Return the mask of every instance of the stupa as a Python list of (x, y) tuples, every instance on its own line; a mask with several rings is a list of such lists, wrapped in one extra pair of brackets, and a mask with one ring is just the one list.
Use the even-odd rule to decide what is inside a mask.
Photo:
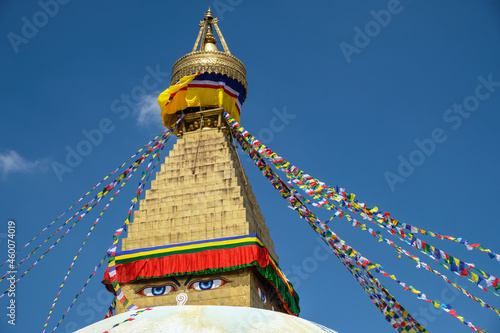
[[(270, 233), (234, 146), (231, 133), (221, 113), (227, 112), (238, 121), (247, 90), (246, 69), (242, 62), (231, 54), (210, 8), (204, 16), (193, 50), (176, 61), (173, 67), (171, 85), (158, 99), (162, 112), (163, 124), (169, 127), (182, 118), (175, 132), (179, 138), (162, 165), (134, 216), (126, 238), (122, 239), (121, 252), (116, 253), (116, 272), (106, 272), (103, 282), (110, 292), (116, 293), (114, 277), (127, 301), (124, 305), (117, 301), (116, 315), (83, 329), (78, 332), (101, 332), (123, 322), (112, 331), (119, 332), (335, 332), (322, 326), (299, 318), (298, 294), (281, 270)], [(223, 51), (218, 50), (214, 30), (217, 32)], [(139, 309), (130, 310), (127, 304), (132, 304)]]

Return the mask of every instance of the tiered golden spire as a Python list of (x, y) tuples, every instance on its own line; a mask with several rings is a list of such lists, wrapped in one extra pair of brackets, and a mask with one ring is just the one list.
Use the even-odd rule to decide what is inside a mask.
[[(213, 35), (213, 28), (214, 26), (220, 39), (225, 53), (231, 54), (222, 34), (217, 24), (218, 22), (218, 18), (214, 18), (212, 13), (210, 7), (204, 16), (204, 21), (200, 21), (200, 30), (192, 52), (195, 52), (199, 46), (199, 51), (218, 51), (216, 45), (217, 41)], [(201, 46), (200, 43), (200, 37), (201, 39)]]
[[(218, 26), (219, 19), (214, 17), (209, 7), (204, 16), (204, 20), (199, 23), (200, 30), (191, 53), (185, 55), (176, 61), (172, 69), (172, 75), (171, 84), (175, 84), (182, 77), (196, 73), (211, 72), (224, 74), (237, 80), (247, 89), (246, 70), (242, 62), (237, 58), (232, 55)], [(217, 41), (213, 33), (214, 27), (224, 51), (219, 51), (216, 45)]]

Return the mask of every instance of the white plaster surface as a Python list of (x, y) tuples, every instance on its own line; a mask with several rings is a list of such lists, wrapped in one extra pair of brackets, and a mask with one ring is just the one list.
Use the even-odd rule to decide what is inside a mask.
[[(160, 306), (133, 316), (138, 310), (120, 314), (103, 320), (77, 331), (77, 333), (93, 333), (109, 331), (113, 333), (127, 332), (142, 333), (188, 333), (192, 332), (201, 333), (277, 333), (287, 333), (291, 332), (306, 333), (337, 333), (337, 332), (312, 322), (294, 316), (272, 311), (253, 308), (222, 306)], [(132, 321), (127, 321), (112, 329), (113, 325), (127, 320), (127, 318), (136, 318)]]

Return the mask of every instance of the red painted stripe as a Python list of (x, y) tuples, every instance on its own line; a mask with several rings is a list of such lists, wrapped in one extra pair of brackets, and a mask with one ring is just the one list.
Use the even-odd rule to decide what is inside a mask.
[[(177, 254), (158, 258), (145, 259), (123, 264), (116, 264), (116, 271), (119, 284), (131, 282), (139, 277), (144, 278), (149, 278), (169, 275), (179, 273), (193, 273), (209, 269), (226, 268), (248, 264), (257, 261), (260, 267), (266, 267), (269, 263), (269, 253), (266, 248), (255, 245), (248, 245), (229, 249), (223, 249), (209, 250), (196, 253)], [(105, 271), (104, 281), (110, 281), (108, 270)]]

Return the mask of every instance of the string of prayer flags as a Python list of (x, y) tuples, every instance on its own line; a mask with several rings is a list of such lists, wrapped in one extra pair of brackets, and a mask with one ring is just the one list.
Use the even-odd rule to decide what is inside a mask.
[[(0, 299), (16, 284), (35, 266), (43, 259), (45, 255), (49, 252), (59, 243), (61, 239), (65, 237), (88, 212), (92, 209), (118, 184), (132, 171), (134, 170), (142, 164), (146, 156), (152, 152), (153, 148), (151, 147), (140, 157), (119, 176), (114, 181), (108, 185), (92, 199), (90, 203), (83, 206), (79, 212), (86, 208), (86, 211), (49, 247), (18, 279), (10, 284), (9, 288), (0, 295)], [(55, 235), (59, 230), (71, 220), (70, 218), (66, 223), (57, 230), (48, 238), (16, 265), (16, 269), (20, 265), (39, 249), (42, 245)], [(0, 281), (5, 278), (8, 274), (6, 274)]]
[[(116, 230), (113, 236), (113, 241), (107, 253), (108, 263), (108, 271), (110, 279), (109, 279), (115, 293), (117, 300), (129, 311), (137, 309), (139, 308), (129, 301), (121, 289), (118, 279), (116, 268), (116, 259), (115, 261), (117, 246), (123, 231), (130, 222), (132, 212), (143, 190), (159, 160), (161, 153), (164, 147), (164, 144), (159, 151), (152, 156), (158, 155), (152, 170), (146, 178), (146, 175), (151, 163), (150, 163), (140, 182), (135, 196), (132, 200), (127, 215), (123, 224), (120, 228)], [(168, 139), (173, 131), (177, 128), (184, 115), (180, 115), (178, 119), (166, 134)]]
[(105, 319), (109, 318), (113, 316), (116, 310), (116, 298), (115, 296), (112, 303), (108, 309), (108, 310), (104, 318)]
[[(107, 209), (111, 203), (121, 191), (121, 188), (118, 189), (109, 200), (98, 216), (88, 232), (84, 240), (72, 261), (66, 274), (61, 284), (51, 307), (47, 318), (44, 325), (43, 332), (41, 333), (45, 333), (46, 328), (51, 315), (56, 305), (57, 301), (66, 282), (77, 259), (95, 227), (98, 223), (100, 219)], [(121, 184), (121, 187), (124, 187), (140, 166), (146, 160), (143, 158), (141, 158), (137, 161), (141, 161), (135, 165), (132, 170)], [(109, 190), (113, 189), (117, 186), (119, 182), (115, 182), (108, 188)], [(146, 157), (152, 152), (148, 150), (144, 157)]]
[[(406, 291), (410, 291), (416, 294), (417, 298), (432, 303), (458, 319), (476, 332), (485, 332), (457, 314), (449, 305), (441, 304), (434, 300), (427, 299), (426, 295), (416, 289), (412, 286), (398, 280), (394, 275), (390, 275), (383, 270), (381, 266), (370, 261), (348, 245), (341, 239), (324, 223), (317, 219), (311, 211), (294, 195), (294, 191), (289, 188), (274, 172), (264, 161), (261, 153), (266, 151), (262, 149), (259, 141), (253, 137), (246, 131), (233, 119), (226, 112), (224, 115), (233, 131), (234, 136), (240, 144), (242, 148), (252, 159), (264, 175), (280, 193), (287, 202), (291, 204), (291, 208), (297, 211), (301, 217), (306, 219), (309, 224), (327, 243), (331, 248), (339, 254), (338, 257), (343, 263), (347, 261), (340, 258), (355, 258), (355, 264), (363, 269), (369, 274), (369, 270), (375, 268), (377, 272), (396, 281)], [(355, 276), (360, 284), (373, 296), (372, 289), (365, 288), (367, 285), (366, 280), (361, 279), (361, 276), (357, 270)], [(373, 218), (373, 214), (379, 210), (375, 207), (366, 212), (366, 205), (362, 204), (365, 211), (364, 217), (369, 218)], [(283, 164), (289, 163), (280, 158), (273, 158)], [(314, 182), (313, 186), (320, 186), (325, 185), (318, 182)], [(389, 322), (393, 323), (393, 318), (385, 317)], [(314, 194), (312, 199), (317, 199), (320, 197)], [(354, 200), (354, 196), (350, 195), (349, 200)], [(373, 302), (380, 308), (380, 303)], [(346, 206), (345, 201), (341, 206)], [(374, 231), (373, 235), (378, 235)], [(349, 196), (344, 195), (345, 199)]]
[[(418, 332), (423, 333), (428, 331), (409, 314), (384, 287), (376, 278), (372, 276), (368, 270), (363, 270), (356, 266), (356, 262), (351, 258), (337, 249), (333, 248), (334, 253), (341, 261), (368, 295), (374, 304), (382, 313), (386, 319), (398, 332)], [(395, 306), (389, 306), (393, 304)]]
[[(41, 235), (48, 229), (58, 220), (62, 217), (68, 212), (76, 205), (79, 203), (94, 190), (102, 184), (106, 180), (122, 168), (131, 160), (139, 154), (144, 148), (149, 146), (153, 142), (157, 140), (161, 135), (162, 137), (167, 130), (166, 128), (162, 133), (151, 140), (142, 148), (140, 148), (137, 152), (130, 156), (128, 160), (124, 162), (118, 167), (106, 176), (95, 185), (81, 197), (54, 220), (45, 227), (29, 241), (14, 254), (16, 255), (31, 244), (35, 239)], [(0, 265), (0, 268), (9, 261), (7, 260)]]
[[(331, 248), (342, 253), (347, 258), (351, 257), (355, 259), (356, 265), (361, 266), (365, 272), (377, 266), (362, 256), (344, 242), (323, 223), (296, 198), (286, 185), (262, 159), (262, 158), (255, 150), (242, 140), (238, 133), (234, 134), (239, 141), (243, 148), (252, 158), (256, 166), (258, 166), (263, 174), (292, 206), (291, 208), (297, 211), (301, 217), (305, 219), (314, 230), (320, 234)], [(369, 284), (373, 288), (373, 283), (368, 282), (369, 279), (362, 278), (362, 273), (358, 271), (356, 276), (359, 283), (365, 290), (371, 290), (367, 293), (374, 295), (372, 299), (382, 299), (387, 298), (394, 301), (388, 302), (375, 302), (378, 308), (383, 312), (386, 319), (396, 328), (402, 327), (400, 318), (397, 314), (403, 307), (399, 303), (395, 302), (394, 298), (384, 289), (366, 289)], [(405, 321), (405, 326), (412, 327), (405, 332), (426, 332), (424, 328), (413, 319)], [(348, 265), (342, 256), (336, 256), (346, 265)], [(411, 318), (408, 313), (404, 318)], [(395, 314), (393, 316), (386, 315), (389, 313)], [(398, 319), (394, 319), (396, 315)]]
[[(106, 259), (106, 255), (103, 256), (103, 257), (92, 273), (88, 278), (80, 291), (76, 294), (68, 308), (64, 313), (59, 321), (55, 327), (53, 328), (52, 333), (57, 329), (64, 319), (67, 314), (73, 306), (78, 298), (83, 292), (92, 278), (96, 273), (102, 265), (105, 259)], [(49, 318), (47, 318), (46, 322), (47, 322)]]
[[(122, 291), (117, 279), (116, 271), (115, 266), (115, 256), (117, 245), (123, 231), (130, 222), (132, 212), (145, 186), (158, 162), (160, 157), (161, 151), (154, 154), (153, 156), (157, 155), (158, 156), (155, 163), (153, 168), (149, 174), (146, 178), (147, 170), (148, 172), (151, 162), (142, 177), (137, 190), (135, 197), (131, 201), (131, 205), (128, 212), (124, 223), (122, 227), (117, 230), (113, 236), (113, 242), (108, 252), (108, 268), (112, 285), (115, 291), (115, 295), (122, 305), (128, 309), (129, 311), (139, 309), (128, 300)], [(164, 146), (160, 149), (163, 150)]]
[[(78, 219), (55, 243), (49, 250), (53, 248), (69, 231), (71, 229), (82, 219), (86, 216), (88, 212), (92, 209), (113, 189), (116, 184), (120, 182), (127, 173), (140, 161), (141, 161), (151, 148), (151, 143), (155, 140), (153, 146), (157, 144), (156, 140), (159, 136), (156, 137), (143, 147), (148, 147), (148, 151), (144, 152), (132, 165), (128, 166), (126, 170), (112, 182), (108, 185), (91, 200), (80, 208), (80, 210), (67, 220), (46, 239), (27, 255), (23, 259), (18, 262), (14, 269), (21, 265), (41, 247), (67, 225), (71, 221), (81, 213), (83, 213)], [(145, 148), (141, 148), (117, 169), (102, 179), (104, 180), (100, 182), (77, 201), (77, 203), (91, 192), (111, 175), (124, 166), (129, 161), (140, 153)], [(27, 246), (47, 229), (64, 214), (62, 214), (55, 220), (45, 228), (29, 242), (25, 246)], [(0, 278), (0, 282), (10, 274), (7, 273)], [(86, 212), (83, 212), (86, 209)]]
[[(473, 279), (469, 280), (476, 283), (477, 287), (486, 292), (490, 292), (497, 296), (500, 296), (498, 294), (480, 285), (480, 282), (484, 280), (472, 271), (471, 270), (473, 269), (477, 271), (483, 276), (489, 279), (490, 285), (497, 289), (500, 288), (499, 281), (496, 277), (491, 275), (476, 268), (474, 264), (470, 263), (466, 263), (458, 259), (453, 257), (446, 253), (417, 238), (412, 234), (405, 234), (403, 230), (396, 226), (376, 223), (381, 227), (387, 230), (391, 234), (396, 236), (402, 241), (406, 243), (438, 262), (438, 259), (442, 259), (447, 263), (452, 263), (452, 266), (440, 265), (447, 269), (460, 272), (460, 276), (465, 277), (471, 276)], [(334, 207), (335, 212), (330, 221), (335, 217), (340, 216), (340, 217), (345, 216), (350, 221), (351, 217), (342, 210), (340, 208)], [(359, 226), (360, 224), (356, 219), (352, 219), (355, 226)], [(361, 225), (363, 230), (366, 230), (366, 225)], [(379, 232), (372, 231), (372, 235), (374, 233), (378, 234)], [(296, 191), (291, 185), (292, 191)], [(374, 221), (370, 219), (371, 223), (375, 223)]]
[(108, 333), (113, 329), (124, 323), (132, 321), (141, 313), (152, 310), (152, 309), (153, 308), (150, 307), (142, 309), (130, 314), (128, 318), (127, 318), (123, 321), (115, 324), (109, 329), (103, 332), (104, 333)]
[[(96, 195), (90, 202), (85, 205), (62, 225), (57, 229), (46, 239), (41, 243), (32, 251), (21, 260), (17, 264), (14, 268), (18, 267), (22, 264), (34, 254), (40, 248), (48, 241), (53, 237), (61, 230), (63, 229), (65, 225), (66, 225), (83, 211), (87, 208), (87, 212), (83, 212), (83, 213), (71, 227), (51, 246), (49, 250), (53, 248), (65, 235), (69, 233), (73, 226), (81, 220), (91, 209), (97, 205), (104, 196), (102, 195), (100, 196)], [(0, 277), (0, 282), (9, 274), (7, 272), (1, 279)]]
[(394, 248), (399, 255), (403, 254), (409, 258), (417, 262), (417, 267), (424, 267), (428, 271), (440, 277), (445, 281), (450, 284), (465, 295), (483, 306), (493, 311), (500, 316), (500, 311), (486, 303), (481, 299), (475, 296), (456, 284), (451, 281), (444, 275), (438, 271), (433, 269), (419, 258), (410, 254), (409, 252), (398, 246), (392, 241), (388, 239), (381, 236), (379, 232), (376, 232), (372, 229), (367, 227), (367, 226), (356, 221), (352, 226), (357, 227), (361, 226), (362, 230), (369, 232), (373, 236), (379, 239), (380, 242), (384, 242)]
[(305, 173), (300, 169), (275, 153), (269, 148), (264, 145), (247, 131), (243, 129), (227, 112), (224, 116), (229, 123), (235, 122), (239, 125), (233, 127), (234, 130), (240, 133), (245, 140), (260, 154), (271, 162), (275, 167), (296, 180), (300, 189), (305, 189), (306, 193), (314, 199), (324, 198), (319, 207), (327, 209), (333, 209), (334, 205), (328, 199), (334, 200), (342, 206), (346, 206), (349, 210), (361, 216), (365, 219), (374, 219), (403, 228), (410, 233), (418, 233), (452, 241), (458, 243), (463, 244), (468, 250), (477, 249), (487, 253), (490, 258), (500, 261), (500, 255), (489, 249), (484, 248), (481, 244), (471, 244), (464, 238), (445, 235), (422, 229), (414, 226), (391, 218), (388, 212), (379, 211), (378, 207), (369, 208), (367, 205), (358, 201), (353, 193), (346, 193), (345, 189), (336, 187), (331, 187)]
[[(100, 219), (121, 190), (122, 189), (116, 187), (121, 183), (120, 187), (123, 187), (143, 163), (148, 156), (152, 156), (146, 169), (142, 174), (142, 178), (139, 184), (139, 188), (136, 192), (136, 196), (132, 201), (137, 203), (137, 198), (152, 174), (153, 169), (146, 178), (147, 172), (155, 161), (153, 168), (159, 163), (161, 153), (173, 130), (170, 128), (155, 138), (138, 150), (138, 152), (131, 156), (128, 161), (134, 158), (145, 149), (146, 151), (121, 173), (115, 180), (110, 183), (89, 202), (82, 207), (74, 216), (76, 217), (81, 211), (85, 210), (79, 217), (53, 245), (38, 259), (13, 283), (14, 285), (32, 269), (66, 234), (93, 208), (109, 193), (115, 189), (116, 190), (95, 221), (89, 230), (84, 240), (72, 261), (56, 295), (45, 322), (43, 333), (45, 331), (63, 287), (78, 257)], [(75, 297), (64, 314), (52, 331), (53, 332), (57, 329), (78, 298), (85, 289), (91, 279), (108, 256), (108, 252), (106, 254), (85, 283), (80, 291)], [(128, 163), (126, 162), (107, 176), (76, 202), (79, 202), (93, 190), (96, 188), (111, 175)], [(47, 240), (54, 236), (57, 231), (67, 224), (72, 219), (70, 219), (52, 235)], [(40, 234), (53, 224), (52, 221)], [(1, 299), (10, 288), (0, 296)], [(144, 177), (147, 180), (143, 183)], [(131, 211), (128, 212), (130, 217)], [(35, 249), (30, 255), (36, 251)]]

